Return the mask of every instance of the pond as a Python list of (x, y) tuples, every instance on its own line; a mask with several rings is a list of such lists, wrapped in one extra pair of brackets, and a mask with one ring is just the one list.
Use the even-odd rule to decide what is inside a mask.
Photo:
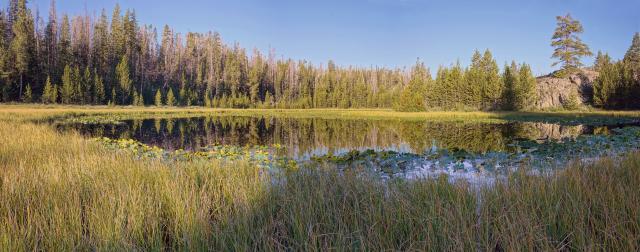
[(300, 118), (246, 116), (202, 116), (189, 118), (164, 118), (125, 120), (107, 123), (60, 123), (56, 126), (61, 130), (75, 130), (88, 137), (107, 137), (113, 139), (132, 139), (150, 146), (156, 146), (168, 151), (178, 150), (201, 151), (210, 146), (282, 146), (281, 154), (300, 163), (334, 163), (343, 168), (366, 167), (374, 170), (388, 177), (413, 177), (430, 176), (445, 173), (453, 177), (466, 178), (484, 173), (492, 174), (510, 167), (517, 167), (525, 161), (545, 168), (554, 167), (576, 158), (588, 159), (636, 147), (636, 133), (625, 133), (620, 130), (634, 128), (637, 124), (568, 125), (537, 122), (507, 121), (502, 123), (430, 121), (343, 119)]

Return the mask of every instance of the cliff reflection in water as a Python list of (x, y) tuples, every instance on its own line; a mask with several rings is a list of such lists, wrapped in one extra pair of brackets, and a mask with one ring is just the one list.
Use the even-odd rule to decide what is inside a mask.
[(202, 147), (215, 144), (234, 145), (268, 145), (279, 144), (286, 147), (290, 156), (304, 159), (314, 155), (338, 154), (351, 150), (390, 150), (420, 154), (434, 145), (440, 148), (465, 150), (469, 152), (480, 153), (491, 151), (508, 151), (508, 144), (517, 139), (558, 139), (586, 134), (607, 132), (607, 127), (597, 128), (582, 126), (565, 126), (554, 124), (515, 122), (509, 123), (473, 123), (439, 122), (427, 121), (423, 122), (392, 120), (349, 120), (306, 118), (208, 117), (195, 118), (127, 120), (122, 124), (76, 124), (58, 125), (62, 129), (74, 129), (85, 135), (94, 137), (103, 136), (111, 138), (129, 138), (170, 150), (179, 149), (196, 150)]

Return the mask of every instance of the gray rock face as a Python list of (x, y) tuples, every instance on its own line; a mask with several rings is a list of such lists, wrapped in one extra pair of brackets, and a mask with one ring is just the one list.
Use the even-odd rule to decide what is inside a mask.
[(580, 71), (564, 78), (558, 78), (551, 75), (539, 77), (537, 79), (538, 99), (535, 106), (539, 109), (562, 107), (564, 103), (568, 101), (573, 94), (578, 98), (577, 101), (579, 105), (588, 105), (592, 104), (593, 88), (593, 83), (598, 76), (598, 72), (587, 69), (581, 69)]

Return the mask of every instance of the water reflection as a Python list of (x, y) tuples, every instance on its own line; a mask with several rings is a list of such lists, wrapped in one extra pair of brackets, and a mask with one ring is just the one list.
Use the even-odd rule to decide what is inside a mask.
[(499, 124), (495, 123), (423, 122), (392, 120), (350, 120), (307, 118), (234, 117), (209, 116), (192, 118), (128, 120), (121, 124), (66, 124), (57, 126), (63, 130), (75, 129), (84, 135), (93, 137), (104, 136), (111, 138), (128, 138), (170, 150), (178, 149), (197, 150), (202, 147), (215, 144), (234, 145), (268, 145), (279, 144), (286, 147), (289, 156), (298, 159), (307, 159), (313, 156), (332, 154), (337, 155), (353, 150), (391, 150), (401, 152), (420, 154), (434, 146), (454, 150), (464, 150), (475, 153), (485, 153), (491, 151), (508, 151), (510, 142), (520, 139), (540, 140), (573, 137), (583, 134), (604, 133), (608, 132), (608, 127), (566, 126), (555, 124), (516, 122)]

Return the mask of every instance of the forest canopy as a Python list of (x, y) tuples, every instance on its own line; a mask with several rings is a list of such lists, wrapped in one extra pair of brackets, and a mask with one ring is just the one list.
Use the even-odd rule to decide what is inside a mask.
[[(435, 78), (419, 59), (412, 68), (398, 68), (339, 66), (332, 61), (322, 65), (314, 65), (310, 61), (276, 58), (274, 51), (264, 52), (254, 49), (249, 53), (237, 43), (227, 45), (217, 32), (181, 34), (167, 25), (161, 28), (138, 23), (135, 10), (122, 10), (118, 4), (109, 12), (103, 9), (98, 16), (58, 14), (52, 0), (47, 21), (27, 7), (27, 0), (10, 0), (8, 8), (0, 12), (0, 102), (32, 102), (74, 104), (163, 105), (242, 108), (392, 108), (403, 111), (446, 110), (527, 110), (533, 109), (537, 98), (536, 81), (527, 63), (512, 63), (500, 68), (489, 50), (473, 52), (469, 66), (463, 66), (459, 63), (438, 67)], [(611, 94), (615, 88), (602, 79), (597, 91), (597, 105), (604, 107), (618, 107), (628, 105), (618, 101), (615, 94)], [(567, 67), (580, 66), (573, 55)], [(632, 57), (627, 62), (638, 64)], [(613, 71), (610, 65), (602, 69)]]

